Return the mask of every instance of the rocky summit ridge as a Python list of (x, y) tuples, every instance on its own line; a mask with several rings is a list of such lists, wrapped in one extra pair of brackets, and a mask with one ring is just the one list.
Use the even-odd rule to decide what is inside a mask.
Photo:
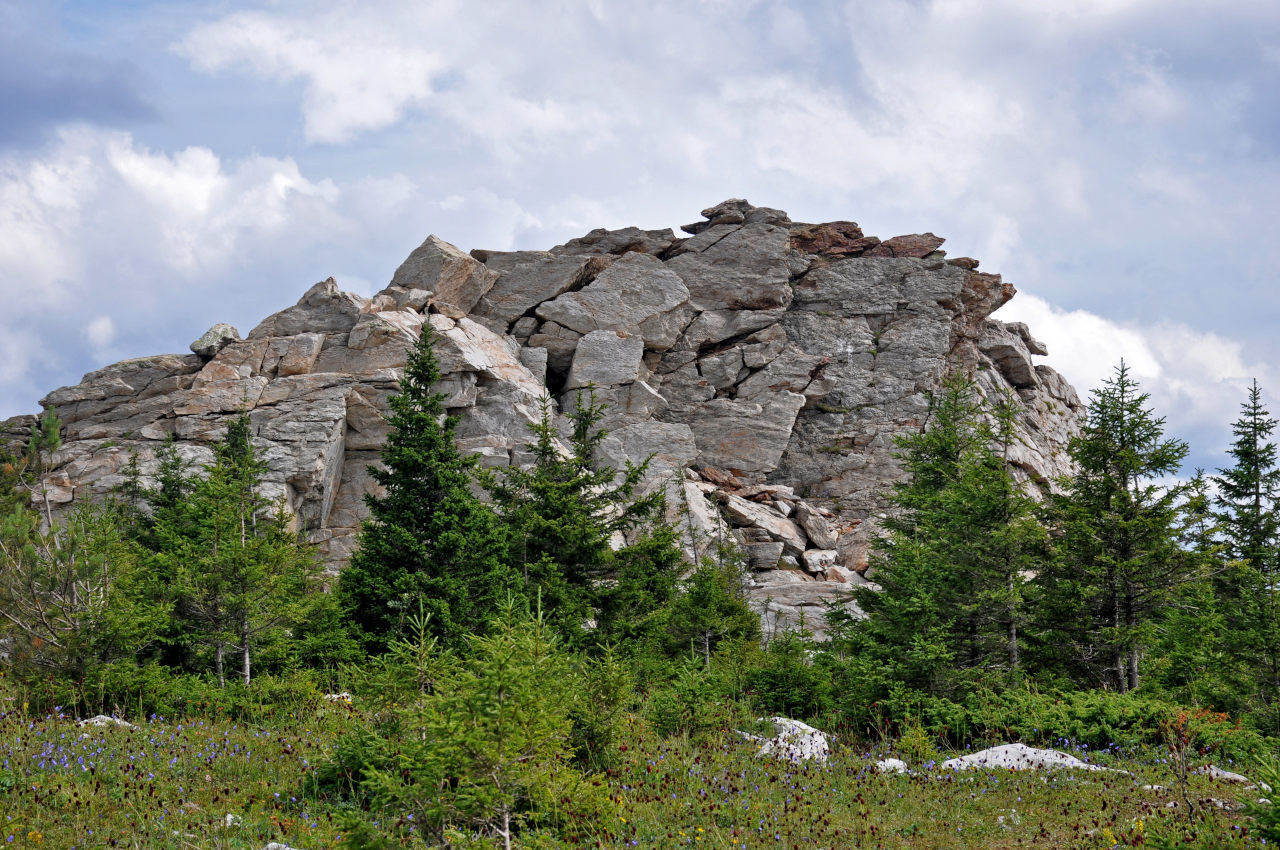
[[(64, 421), (64, 443), (53, 458), (48, 491), (57, 509), (104, 496), (120, 484), (132, 454), (146, 477), (156, 472), (156, 449), (172, 435), (182, 458), (207, 464), (231, 416), (248, 409), (271, 495), (282, 498), (333, 571), (348, 560), (374, 483), (368, 473), (387, 434), (385, 415), (410, 347), (428, 323), (434, 331), (448, 409), (460, 417), (459, 446), (493, 467), (523, 464), (542, 395), (549, 392), (566, 411), (582, 387), (593, 386), (608, 408), (603, 460), (617, 467), (653, 456), (646, 487), (666, 489), (669, 515), (693, 558), (731, 536), (740, 544), (751, 569), (750, 594), (769, 627), (794, 625), (800, 616), (819, 627), (824, 602), (841, 602), (850, 586), (866, 582), (868, 538), (887, 489), (902, 474), (893, 456), (895, 435), (925, 426), (929, 395), (952, 368), (969, 373), (988, 397), (1011, 389), (1022, 405), (1011, 463), (1028, 488), (1044, 488), (1069, 468), (1064, 445), (1079, 426), (1082, 402), (1061, 375), (1031, 357), (1048, 353), (1024, 325), (990, 318), (1016, 291), (970, 258), (946, 259), (941, 238), (928, 233), (878, 240), (852, 222), (796, 223), (783, 212), (734, 199), (708, 209), (679, 237), (667, 230), (597, 230), (546, 251), (463, 251), (432, 235), (399, 266), (387, 287), (368, 300), (342, 290), (329, 278), (242, 337), (230, 325), (216, 324), (192, 345), (192, 352), (127, 360), (86, 374), (80, 384), (55, 390), (40, 402)], [(19, 440), (35, 417), (18, 417), (5, 424)]]

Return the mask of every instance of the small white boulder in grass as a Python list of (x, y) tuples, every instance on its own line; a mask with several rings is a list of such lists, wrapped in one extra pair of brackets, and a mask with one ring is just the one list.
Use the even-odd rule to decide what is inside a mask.
[(1252, 780), (1241, 774), (1225, 770), (1218, 767), (1215, 765), (1211, 764), (1197, 771), (1213, 780), (1251, 785), (1254, 784)]
[(829, 755), (829, 745), (826, 734), (802, 722), (782, 717), (764, 718), (775, 726), (775, 735), (771, 739), (739, 731), (740, 735), (748, 740), (759, 743), (757, 756), (769, 756), (796, 762), (811, 760), (826, 762)]
[(904, 760), (896, 758), (886, 758), (875, 763), (875, 768), (878, 773), (883, 773), (904, 774), (909, 772), (908, 764)]
[(97, 716), (79, 721), (77, 725), (80, 727), (91, 726), (97, 727), (110, 726), (117, 726), (127, 728), (134, 728), (132, 724), (121, 718), (113, 717), (105, 715), (97, 715)]
[(352, 696), (348, 691), (339, 693), (325, 694), (323, 697), (324, 700), (332, 702), (339, 702), (350, 703), (354, 700)]
[(1106, 771), (1111, 769), (1099, 765), (1089, 764), (1066, 753), (1052, 750), (1034, 748), (1020, 743), (994, 747), (945, 761), (939, 766), (943, 769), (958, 770), (991, 768), (1017, 770), (1059, 769)]

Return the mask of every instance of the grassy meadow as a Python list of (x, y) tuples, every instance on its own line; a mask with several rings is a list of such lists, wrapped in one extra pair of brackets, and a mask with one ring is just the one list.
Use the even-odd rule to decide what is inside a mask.
[[(835, 735), (830, 762), (797, 764), (756, 756), (756, 746), (727, 730), (692, 741), (685, 736), (661, 737), (638, 715), (626, 715), (612, 768), (594, 777), (608, 791), (607, 815), (556, 837), (534, 830), (519, 834), (514, 846), (857, 848), (920, 848), (1107, 847), (1143, 845), (1154, 832), (1169, 838), (1218, 835), (1233, 846), (1261, 846), (1266, 843), (1249, 835), (1249, 820), (1234, 810), (1250, 794), (1243, 787), (1192, 775), (1187, 793), (1200, 812), (1190, 821), (1164, 751), (1076, 753), (1079, 757), (1131, 772), (947, 771), (936, 768), (936, 758), (917, 759), (915, 775), (881, 775), (873, 763), (894, 747), (872, 747)], [(377, 723), (375, 712), (354, 704), (316, 700), (256, 723), (204, 718), (133, 717), (134, 726), (82, 726), (61, 712), (31, 717), (13, 694), (6, 694), (0, 727), (0, 841), (5, 847), (100, 848), (262, 848), (273, 841), (304, 850), (339, 847), (352, 818), (371, 823), (398, 818), (406, 846), (428, 846), (396, 812), (371, 810), (319, 790), (311, 780), (341, 733)], [(491, 846), (485, 838), (454, 833), (453, 846)]]

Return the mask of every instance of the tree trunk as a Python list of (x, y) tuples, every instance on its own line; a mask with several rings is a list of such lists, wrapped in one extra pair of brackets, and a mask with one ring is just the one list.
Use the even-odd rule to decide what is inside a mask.
[[(1127, 673), (1129, 690), (1137, 690), (1139, 683), (1139, 673), (1138, 669), (1139, 647), (1131, 645), (1127, 651), (1128, 659), (1128, 668)], [(1136, 629), (1136, 622), (1137, 616), (1134, 595), (1131, 587), (1127, 587), (1125, 601), (1125, 623), (1127, 632), (1132, 635)]]
[(225, 688), (224, 659), (225, 646), (220, 642), (216, 645), (215, 652), (215, 667), (220, 687)]
[(251, 670), (250, 647), (249, 638), (250, 636), (248, 619), (246, 615), (242, 620), (241, 629), (242, 667), (244, 685), (248, 686), (251, 681)]
[(1119, 693), (1126, 693), (1128, 682), (1124, 651), (1120, 639), (1120, 627), (1121, 623), (1119, 602), (1113, 593), (1112, 617), (1111, 617), (1113, 629), (1115, 633), (1115, 644), (1112, 656), (1113, 668), (1117, 678)]
[(1016, 603), (1015, 605), (1016, 577), (1012, 572), (1008, 575), (1009, 607), (1008, 642), (1009, 663), (1011, 669), (1016, 670), (1019, 666), (1019, 654), (1017, 630)]
[(509, 806), (503, 804), (501, 808), (501, 821), (502, 825), (499, 833), (502, 838), (504, 850), (510, 850), (511, 844), (510, 811)]

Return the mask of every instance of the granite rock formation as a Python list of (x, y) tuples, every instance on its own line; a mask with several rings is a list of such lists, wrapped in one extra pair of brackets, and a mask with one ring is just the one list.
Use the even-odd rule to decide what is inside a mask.
[[(1082, 405), (1061, 375), (1031, 358), (1047, 353), (1024, 326), (990, 318), (1015, 289), (968, 258), (947, 259), (933, 233), (876, 239), (851, 222), (796, 224), (783, 212), (731, 199), (708, 210), (678, 238), (671, 230), (597, 230), (547, 251), (462, 251), (432, 235), (395, 271), (389, 286), (368, 300), (341, 290), (333, 279), (313, 285), (296, 304), (267, 318), (242, 338), (234, 328), (218, 323), (192, 344), (192, 352), (127, 360), (90, 373), (78, 385), (57, 389), (40, 402), (60, 415), (66, 430), (46, 488), (57, 508), (104, 496), (121, 483), (125, 465), (135, 453), (145, 475), (155, 472), (155, 450), (169, 435), (192, 464), (208, 463), (231, 415), (248, 410), (272, 494), (284, 500), (334, 571), (349, 557), (373, 482), (367, 472), (386, 436), (385, 413), (412, 344), (428, 323), (436, 336), (448, 408), (460, 417), (459, 445), (493, 467), (523, 463), (542, 395), (549, 392), (565, 411), (588, 384), (609, 407), (603, 458), (615, 466), (653, 456), (647, 486), (666, 489), (670, 514), (693, 558), (730, 537), (740, 545), (752, 571), (751, 594), (769, 627), (793, 625), (801, 615), (818, 627), (823, 602), (844, 599), (849, 586), (866, 582), (868, 537), (887, 488), (901, 473), (893, 455), (895, 435), (926, 426), (929, 394), (953, 368), (975, 375), (984, 394), (1014, 393), (1023, 405), (1012, 463), (1028, 488), (1044, 488), (1069, 468), (1064, 445), (1078, 427)], [(8, 423), (19, 439), (34, 420), (22, 416)]]

